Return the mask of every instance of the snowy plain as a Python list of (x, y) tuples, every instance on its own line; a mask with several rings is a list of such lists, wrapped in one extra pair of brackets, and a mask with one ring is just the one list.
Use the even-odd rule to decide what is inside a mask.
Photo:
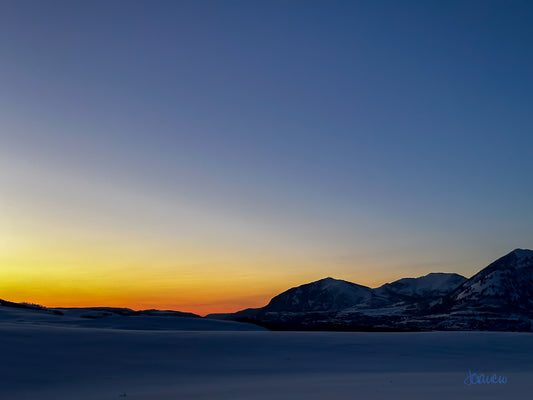
[[(118, 322), (88, 321), (81, 325), (72, 322), (60, 323), (55, 317), (23, 311), (3, 309), (0, 317), (0, 400), (95, 400), (128, 399), (141, 400), (210, 399), (439, 399), (529, 399), (533, 388), (533, 333), (477, 332), (369, 333), (357, 332), (273, 332), (238, 323), (225, 324), (221, 321), (175, 318), (171, 329), (162, 329), (162, 322), (156, 323), (158, 330), (136, 329), (130, 321), (124, 330)], [(464, 385), (469, 372), (505, 376), (507, 384)], [(149, 326), (145, 320), (138, 320), (144, 327)]]

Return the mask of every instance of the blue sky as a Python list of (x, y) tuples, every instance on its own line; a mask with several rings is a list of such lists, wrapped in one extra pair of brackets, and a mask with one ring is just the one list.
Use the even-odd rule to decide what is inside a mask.
[[(189, 257), (206, 248), (213, 259), (241, 266), (231, 274), (253, 275), (254, 281), (269, 280), (279, 285), (331, 275), (369, 285), (440, 270), (471, 275), (492, 260), (516, 247), (530, 247), (533, 241), (532, 184), (533, 3), (526, 1), (317, 1), (297, 2), (279, 1), (153, 2), (131, 1), (5, 1), (0, 7), (0, 157), (3, 209), (5, 249), (15, 245), (14, 236), (35, 238), (23, 247), (27, 252), (41, 236), (78, 237), (80, 242), (97, 244), (169, 242), (163, 253), (178, 265), (164, 270), (174, 276), (202, 271), (208, 261), (189, 267), (179, 264), (180, 255), (168, 250), (187, 242)], [(162, 273), (155, 264), (146, 266), (146, 273)], [(11, 257), (10, 261), (15, 269), (21, 259)], [(279, 271), (275, 276), (265, 275), (265, 269)], [(147, 260), (154, 249), (146, 247)]]

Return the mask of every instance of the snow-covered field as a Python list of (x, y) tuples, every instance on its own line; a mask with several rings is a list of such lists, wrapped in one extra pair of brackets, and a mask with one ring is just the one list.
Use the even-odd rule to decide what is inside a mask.
[(103, 313), (88, 309), (61, 309), (64, 315), (59, 316), (48, 312), (38, 311), (0, 306), (0, 325), (4, 323), (15, 323), (21, 325), (32, 325), (66, 327), (116, 329), (127, 330), (197, 330), (201, 331), (206, 330), (212, 331), (217, 330), (247, 330), (256, 331), (265, 329), (252, 324), (247, 324), (231, 321), (215, 320), (200, 318), (157, 316), (130, 316), (126, 317), (110, 313), (110, 315), (103, 318), (93, 318)]
[[(274, 332), (267, 331), (224, 330), (142, 330), (107, 328), (93, 328), (22, 322), (5, 318), (0, 325), (0, 400), (90, 400), (126, 399), (161, 400), (192, 399), (502, 399), (529, 399), (533, 389), (533, 334), (519, 333), (457, 332), (399, 333)], [(469, 369), (473, 372), (506, 376), (507, 384), (464, 385)], [(204, 328), (209, 329), (209, 324), (216, 328), (219, 321), (205, 321)]]

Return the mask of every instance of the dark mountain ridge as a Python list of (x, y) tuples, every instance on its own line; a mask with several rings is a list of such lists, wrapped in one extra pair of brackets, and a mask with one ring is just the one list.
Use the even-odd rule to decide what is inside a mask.
[(374, 289), (345, 281), (327, 278), (290, 289), (274, 297), (265, 307), (245, 310), (232, 314), (219, 315), (214, 317), (255, 323), (272, 329), (333, 330), (508, 330), (531, 331), (533, 326), (533, 250), (516, 249), (492, 263), (469, 279), (455, 273), (433, 273), (417, 278), (404, 278)]

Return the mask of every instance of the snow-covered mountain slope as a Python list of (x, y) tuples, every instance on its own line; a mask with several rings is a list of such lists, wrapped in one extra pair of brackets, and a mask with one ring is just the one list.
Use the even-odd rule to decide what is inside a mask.
[(443, 304), (447, 304), (452, 311), (465, 310), (479, 310), (500, 312), (509, 311), (523, 312), (533, 316), (533, 250), (516, 249), (488, 266), (455, 289), (443, 300)]
[(374, 289), (344, 281), (329, 278), (290, 289), (273, 298), (265, 308), (244, 310), (223, 318), (252, 322), (274, 329), (291, 330), (500, 330), (533, 331), (533, 251), (517, 249), (493, 263), (468, 280), (458, 274), (434, 273), (418, 278), (405, 278)]
[(296, 312), (321, 311), (335, 311), (347, 308), (369, 300), (372, 295), (372, 289), (346, 281), (330, 278), (326, 278), (321, 280), (290, 289), (274, 297), (263, 310), (269, 312), (289, 311)]
[(389, 297), (393, 295), (403, 296), (409, 298), (436, 297), (445, 295), (451, 292), (468, 279), (455, 273), (431, 273), (417, 278), (405, 278), (383, 285), (373, 291), (378, 295)]
[[(292, 288), (276, 296), (264, 308), (243, 310), (234, 314), (227, 314), (221, 318), (239, 318), (243, 319), (261, 315), (284, 312), (298, 313), (315, 312), (335, 312), (345, 310), (352, 312), (362, 312), (396, 306), (400, 303), (405, 304), (414, 304), (422, 299), (426, 300), (443, 296), (451, 291), (467, 279), (457, 274), (433, 273), (419, 278), (406, 278), (387, 284), (375, 289), (342, 280), (327, 278)], [(373, 315), (379, 311), (372, 311)]]

